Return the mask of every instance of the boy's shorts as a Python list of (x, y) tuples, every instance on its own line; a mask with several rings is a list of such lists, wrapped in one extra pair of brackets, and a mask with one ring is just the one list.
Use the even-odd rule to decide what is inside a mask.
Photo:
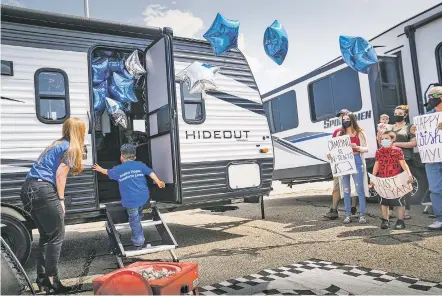
[(381, 201), (380, 202), (381, 205), (388, 206), (392, 206), (401, 207), (406, 205), (405, 198), (403, 197), (398, 198), (394, 199), (387, 199), (380, 197)]

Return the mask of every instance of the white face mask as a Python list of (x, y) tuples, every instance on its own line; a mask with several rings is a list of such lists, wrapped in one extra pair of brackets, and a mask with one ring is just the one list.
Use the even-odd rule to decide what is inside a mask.
[(381, 141), (381, 145), (386, 148), (389, 148), (391, 146), (392, 142), (391, 140), (386, 139), (382, 139)]

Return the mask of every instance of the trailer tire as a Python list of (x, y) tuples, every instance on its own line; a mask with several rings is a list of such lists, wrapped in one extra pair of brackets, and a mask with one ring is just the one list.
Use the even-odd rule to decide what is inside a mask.
[(1, 228), (1, 235), (10, 248), (22, 265), (24, 265), (28, 259), (30, 255), (31, 251), (31, 236), (29, 231), (26, 227), (23, 222), (12, 216), (7, 214), (1, 213), (1, 224), (3, 224)]

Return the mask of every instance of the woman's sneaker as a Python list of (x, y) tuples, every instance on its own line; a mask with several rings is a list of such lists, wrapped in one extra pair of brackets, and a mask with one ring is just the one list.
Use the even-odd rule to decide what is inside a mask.
[(394, 229), (399, 230), (405, 229), (405, 224), (403, 220), (398, 219), (394, 228)]
[(442, 222), (438, 221), (436, 221), (427, 227), (431, 230), (442, 230)]
[(352, 222), (351, 217), (349, 216), (347, 216), (343, 221), (344, 224), (348, 224)]
[(383, 219), (382, 220), (380, 228), (383, 229), (388, 229), (390, 227), (389, 222), (389, 220)]
[(362, 224), (366, 224), (367, 222), (366, 218), (364, 217), (366, 216), (361, 216), (359, 219), (359, 223)]

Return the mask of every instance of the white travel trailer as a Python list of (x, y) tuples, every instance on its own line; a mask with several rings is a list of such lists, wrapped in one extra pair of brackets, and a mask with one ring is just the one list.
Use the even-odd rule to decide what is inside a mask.
[[(326, 144), (335, 129), (341, 126), (341, 121), (335, 115), (344, 108), (356, 113), (361, 126), (366, 132), (369, 139), (368, 146), (367, 164), (372, 166), (377, 147), (376, 138), (376, 125), (381, 114), (386, 113), (392, 118), (394, 107), (401, 104), (409, 104), (410, 118), (424, 113), (425, 93), (428, 86), (435, 83), (442, 83), (442, 3), (411, 18), (384, 32), (370, 40), (379, 56), (379, 64), (373, 67), (369, 75), (360, 74), (348, 67), (340, 57), (311, 72), (306, 75), (273, 90), (263, 95), (264, 107), (271, 128), (275, 152), (275, 168), (273, 178), (289, 185), (304, 182), (322, 181), (332, 178), (330, 166), (326, 160)], [(427, 189), (425, 174), (416, 174), (418, 179), (415, 183), (416, 197), (422, 197)], [(415, 167), (423, 166), (419, 160)]]
[[(175, 37), (170, 28), (143, 27), (17, 8), (1, 5), (1, 205), (2, 235), (23, 263), (30, 253), (30, 231), (34, 226), (31, 218), (21, 207), (20, 188), (30, 167), (45, 147), (61, 136), (61, 125), (68, 117), (79, 117), (88, 123), (89, 132), (86, 136), (87, 155), (85, 172), (78, 176), (68, 178), (66, 197), (67, 203), (66, 224), (73, 224), (106, 219), (105, 207), (120, 202), (118, 184), (91, 172), (91, 165), (96, 162), (106, 168), (119, 164), (119, 148), (125, 142), (138, 142), (137, 158), (149, 165), (166, 184), (166, 189), (151, 188), (151, 197), (158, 203), (169, 203), (170, 207), (209, 205), (247, 199), (255, 201), (270, 191), (273, 168), (273, 150), (270, 132), (257, 85), (246, 60), (240, 51), (232, 50), (216, 58), (208, 42)], [(111, 124), (105, 115), (101, 121), (94, 118), (91, 61), (98, 50), (112, 50), (126, 53), (138, 49), (147, 73), (144, 83), (136, 89), (138, 103), (132, 104), (128, 127), (124, 130)], [(175, 75), (196, 60), (222, 68), (216, 76), (217, 90), (209, 92), (205, 100), (199, 95), (190, 95), (180, 82), (175, 80)], [(57, 91), (53, 91), (52, 84), (57, 84)]]

